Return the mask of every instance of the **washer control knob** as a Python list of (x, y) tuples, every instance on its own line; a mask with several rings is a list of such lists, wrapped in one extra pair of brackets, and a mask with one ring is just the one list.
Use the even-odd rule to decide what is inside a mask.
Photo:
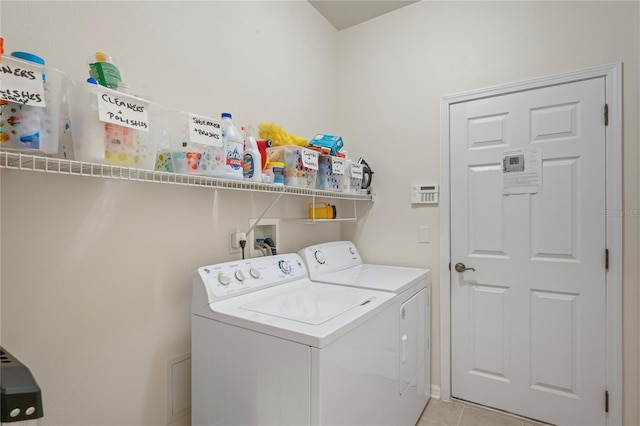
[(230, 279), (228, 276), (221, 274), (219, 274), (218, 279), (219, 283), (225, 286), (229, 285), (231, 280)]
[(291, 267), (288, 262), (284, 260), (280, 260), (278, 263), (278, 265), (281, 271), (286, 274), (290, 274), (291, 272)]
[(251, 277), (256, 278), (256, 279), (260, 277), (260, 275), (261, 275), (259, 270), (255, 268), (250, 268), (249, 272), (251, 276)]
[(355, 249), (351, 246), (349, 246), (349, 252), (353, 255), (355, 255)]
[(326, 258), (323, 253), (319, 250), (316, 250), (314, 254), (314, 256), (316, 260), (319, 264), (323, 264), (326, 262)]
[(245, 280), (246, 277), (242, 271), (238, 270), (239, 271), (236, 271), (234, 275), (235, 275), (236, 279), (241, 282)]

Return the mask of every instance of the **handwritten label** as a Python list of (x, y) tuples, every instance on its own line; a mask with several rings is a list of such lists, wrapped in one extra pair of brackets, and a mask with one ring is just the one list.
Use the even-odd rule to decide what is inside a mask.
[(302, 153), (302, 162), (304, 167), (314, 170), (318, 170), (318, 161), (319, 153), (316, 151), (305, 149), (301, 149)]
[(332, 169), (332, 173), (334, 174), (343, 175), (345, 171), (345, 159), (340, 157), (332, 157), (331, 159)]
[(363, 177), (363, 164), (353, 163), (351, 166), (351, 177), (355, 179), (362, 179)]
[(220, 121), (189, 113), (189, 123), (190, 141), (193, 143), (217, 147), (223, 147), (222, 136), (222, 129)]
[(23, 61), (10, 57), (3, 57), (0, 66), (0, 99), (25, 105), (45, 107), (44, 87), (43, 78), (43, 67), (38, 65)]
[(148, 111), (149, 101), (138, 98), (121, 93), (109, 91), (109, 92), (98, 89), (97, 93), (99, 114), (100, 121), (114, 124), (134, 129), (149, 132), (149, 124)]

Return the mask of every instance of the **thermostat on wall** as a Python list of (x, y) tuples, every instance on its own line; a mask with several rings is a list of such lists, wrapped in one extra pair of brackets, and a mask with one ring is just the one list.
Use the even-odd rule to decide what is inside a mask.
[(438, 185), (412, 185), (411, 190), (411, 204), (438, 204)]

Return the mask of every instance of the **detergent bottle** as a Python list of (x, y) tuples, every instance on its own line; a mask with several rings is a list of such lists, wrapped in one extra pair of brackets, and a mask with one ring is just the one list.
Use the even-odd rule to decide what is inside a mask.
[(244, 179), (243, 161), (244, 151), (244, 141), (242, 135), (232, 122), (232, 114), (228, 113), (222, 113), (221, 118), (222, 118), (223, 138), (226, 154), (226, 158), (225, 173), (222, 177), (227, 179), (242, 180)]
[(89, 70), (90, 75), (99, 85), (116, 90), (121, 82), (121, 78), (119, 70), (113, 62), (112, 58), (103, 52), (97, 51), (95, 54), (90, 56), (88, 60)]
[(257, 142), (253, 134), (252, 127), (250, 126), (243, 127), (244, 139), (244, 152), (243, 163), (244, 179), (249, 181), (262, 182), (262, 165), (261, 154), (259, 151)]

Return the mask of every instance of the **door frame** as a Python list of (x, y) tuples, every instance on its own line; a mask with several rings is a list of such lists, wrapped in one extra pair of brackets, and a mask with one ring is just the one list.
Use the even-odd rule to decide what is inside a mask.
[(440, 138), (440, 266), (441, 375), (440, 400), (449, 401), (451, 397), (451, 277), (449, 270), (451, 261), (450, 205), (450, 149), (449, 109), (452, 104), (583, 80), (601, 77), (605, 77), (605, 99), (608, 106), (608, 124), (605, 129), (606, 143), (605, 159), (606, 175), (606, 228), (606, 242), (609, 253), (609, 269), (606, 274), (606, 339), (605, 366), (606, 388), (609, 393), (609, 411), (606, 424), (613, 425), (622, 424), (622, 222), (622, 62), (616, 62), (565, 73), (441, 97)]

